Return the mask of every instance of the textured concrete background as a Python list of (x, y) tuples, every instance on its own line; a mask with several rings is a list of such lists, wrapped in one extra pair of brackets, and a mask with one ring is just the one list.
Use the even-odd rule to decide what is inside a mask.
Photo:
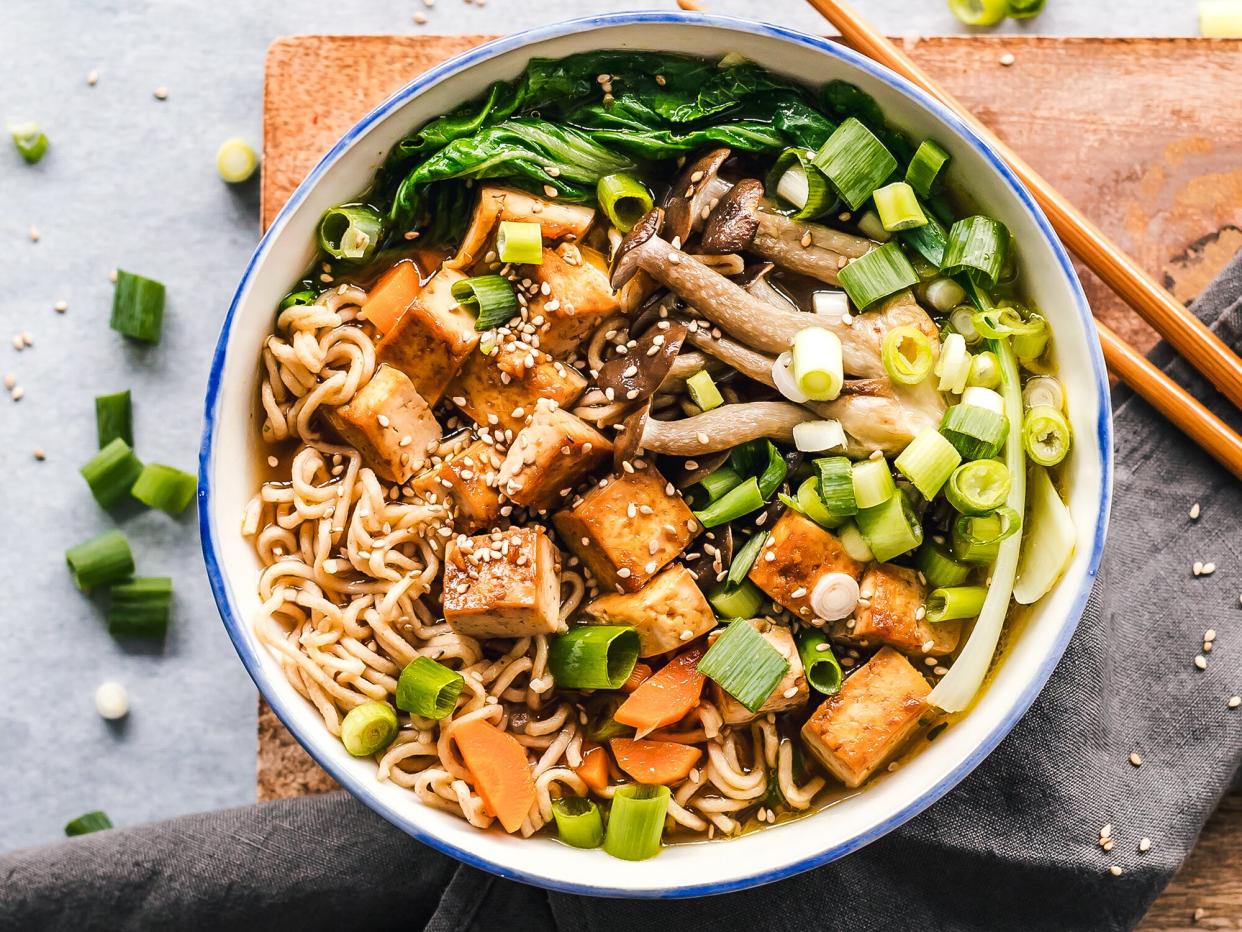
[[(440, 0), (430, 10), (417, 0), (286, 0), (258, 3), (241, 0), (0, 0), (0, 120), (38, 120), (53, 141), (48, 157), (31, 168), (0, 138), (0, 246), (11, 273), (0, 300), (2, 373), (14, 375), (26, 396), (16, 404), (0, 394), (0, 523), (7, 549), (7, 584), (0, 613), (0, 850), (55, 840), (68, 818), (101, 807), (120, 825), (249, 801), (254, 797), (255, 695), (218, 621), (204, 573), (193, 515), (174, 520), (161, 513), (104, 514), (92, 500), (76, 469), (95, 451), (92, 396), (129, 387), (135, 395), (135, 444), (142, 459), (195, 468), (205, 379), (220, 320), (257, 235), (257, 184), (230, 190), (214, 176), (214, 150), (226, 136), (260, 137), (263, 52), (274, 37), (294, 33), (504, 32), (577, 15), (641, 6), (671, 8), (673, 3), (492, 0), (486, 5)], [(175, 577), (175, 621), (163, 649), (118, 643), (105, 632), (100, 606), (74, 590), (62, 561), (65, 548), (118, 523), (131, 537), (141, 574)], [(1063, 34), (1193, 34), (1195, 5), (1183, 0), (1049, 0), (1049, 11), (1031, 24), (1008, 23), (1003, 30)], [(149, 349), (127, 343), (107, 327), (111, 290), (107, 273), (117, 265), (165, 281), (169, 295), (163, 342)], [(942, 0), (855, 0), (891, 34), (935, 34), (959, 31)], [(715, 0), (712, 11), (767, 18), (810, 31), (825, 30), (801, 0)], [(119, 727), (108, 726), (93, 712), (93, 690), (104, 679), (117, 679), (129, 689), (133, 712)], [(26, 330), (34, 346), (18, 352), (8, 338)], [(92, 68), (100, 77), (93, 88), (85, 80)]]

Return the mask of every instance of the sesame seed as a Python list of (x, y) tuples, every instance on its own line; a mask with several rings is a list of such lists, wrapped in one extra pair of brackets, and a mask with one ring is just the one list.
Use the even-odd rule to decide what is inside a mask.
[(1111, 823), (1103, 825), (1098, 833), (1101, 840), (1109, 838), (1112, 834), (1113, 828), (1112, 824)]
[(1206, 910), (1202, 907), (1196, 907), (1192, 914), (1192, 921), (1196, 923), (1206, 916)]
[(790, 593), (790, 597), (795, 599), (800, 598), (806, 595), (808, 591), (806, 587), (799, 586)]
[(44, 461), (46, 457), (45, 451), (40, 447), (36, 447), (32, 450), (34, 458), (38, 461)]
[(621, 578), (629, 578), (632, 574), (630, 568), (622, 567), (616, 571), (616, 575)]
[(920, 606), (915, 613), (915, 620), (922, 620), (926, 615), (926, 611), (924, 607)]
[(680, 641), (686, 641), (691, 639), (694, 635), (693, 631), (689, 629), (684, 629), (679, 636)]
[(95, 69), (88, 72), (86, 79), (86, 83), (90, 86), (94, 86), (98, 83), (99, 75)]
[(65, 313), (68, 308), (67, 302), (63, 300), (56, 302), (53, 307), (56, 312), (61, 313)]
[(1200, 654), (1194, 658), (1194, 665), (1200, 670), (1205, 670), (1207, 666), (1207, 658)]
[(11, 392), (11, 397), (12, 401), (17, 402), (21, 400), (24, 396), (24, 389), (20, 386), (16, 386)]
[(279, 466), (279, 459), (273, 455), (269, 455), (267, 458), (267, 462), (270, 468), (275, 468)]
[(775, 552), (769, 550), (764, 556), (765, 562), (773, 562), (776, 558)]
[(28, 229), (28, 233), (29, 239), (33, 242), (38, 242), (40, 239), (40, 233), (36, 226), (31, 225)]
[(1014, 54), (1007, 52), (1000, 56), (999, 62), (1002, 66), (1007, 67), (1011, 66), (1016, 61)]
[(390, 424), (390, 419), (386, 416), (381, 414), (377, 417), (377, 421), (381, 427), (387, 428)]
[(788, 699), (792, 698), (797, 695), (798, 691), (797, 686), (792, 686), (787, 689), (782, 694), (784, 698)]
[(1203, 571), (1203, 563), (1197, 560), (1192, 566), (1192, 571), (1193, 575), (1197, 577), (1201, 575)]
[(699, 432), (697, 435), (697, 439), (699, 443), (703, 445), (707, 445), (710, 441), (709, 436), (704, 432)]
[(1189, 514), (1190, 519), (1195, 520), (1199, 518), (1201, 511), (1200, 503), (1196, 502), (1190, 507)]
[[(1213, 562), (1208, 562), (1202, 565), (1201, 575), (1210, 575), (1216, 571), (1216, 564)], [(27, 343), (31, 342), (27, 337)]]
[(1242, 706), (1242, 696), (1234, 695), (1229, 698), (1226, 704), (1228, 709), (1236, 709)]
[(4, 376), (3, 383), (5, 390), (12, 390), (16, 384), (16, 377), (11, 373), (9, 373)]
[(1143, 762), (1142, 758), (1136, 751), (1129, 754), (1129, 763), (1135, 767), (1141, 766)]
[(800, 242), (802, 247), (806, 248), (810, 246), (812, 242), (812, 234), (808, 229), (801, 238)]
[(413, 20), (416, 24), (421, 25), (425, 24), (427, 21), (427, 17), (426, 13), (422, 11), (418, 11), (413, 15)]
[(1138, 844), (1138, 851), (1141, 853), (1145, 853), (1150, 849), (1152, 844), (1151, 839), (1147, 837), (1143, 837)]
[(543, 188), (545, 195), (550, 198), (555, 198), (558, 192), (556, 188), (551, 185), (545, 185)]
[(155, 89), (153, 93), (155, 98), (161, 101), (166, 100), (169, 94), (168, 90), (165, 86), (160, 86)]
[(1109, 867), (1109, 873), (1113, 876), (1121, 876), (1123, 873), (1123, 869), (1118, 865), (1113, 865)]
[(826, 652), (830, 649), (830, 645), (826, 642), (820, 642), (815, 647), (816, 652)]

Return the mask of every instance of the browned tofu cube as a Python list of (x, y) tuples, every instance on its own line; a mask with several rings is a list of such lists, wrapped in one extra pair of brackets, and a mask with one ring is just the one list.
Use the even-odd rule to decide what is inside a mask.
[(429, 406), (405, 374), (390, 366), (380, 365), (369, 382), (357, 392), (348, 404), (328, 413), (329, 421), (345, 441), (359, 450), (366, 465), (382, 478), (402, 484), (423, 467), (443, 433)]
[(451, 285), (466, 276), (449, 269), (442, 269), (425, 284), (410, 306), (377, 345), (377, 359), (404, 372), (429, 404), (436, 405), (452, 379), (480, 341), (474, 327), (474, 317), (462, 308), (450, 293)]
[(456, 633), (477, 638), (513, 638), (554, 633), (565, 630), (559, 619), (560, 592), (558, 551), (542, 527), (523, 527), (451, 541), (446, 549), (443, 585), (443, 607), (445, 619)]
[(674, 564), (663, 571), (639, 590), (631, 593), (609, 593), (594, 600), (584, 608), (592, 618), (592, 623), (629, 625), (635, 628), (640, 642), (640, 657), (650, 657), (671, 651), (716, 627), (717, 621), (714, 612), (687, 569), (679, 564)]
[(699, 530), (698, 522), (676, 489), (651, 465), (644, 464), (632, 473), (624, 472), (600, 486), (593, 487), (574, 508), (555, 513), (553, 520), (565, 546), (574, 552), (590, 570), (602, 589), (635, 592), (682, 551)]
[(789, 629), (775, 624), (770, 619), (750, 619), (749, 624), (789, 662), (789, 668), (785, 676), (765, 701), (758, 711), (753, 713), (713, 682), (712, 685), (717, 707), (727, 724), (742, 724), (753, 720), (764, 714), (787, 711), (805, 705), (809, 696), (809, 689), (804, 670), (793, 635)]
[(845, 681), (840, 691), (824, 701), (803, 726), (801, 733), (805, 746), (829, 771), (848, 787), (859, 787), (905, 743), (918, 726), (920, 717), (928, 707), (926, 699), (931, 690), (923, 675), (900, 653), (888, 647), (882, 649)]
[(612, 444), (599, 432), (572, 414), (546, 404), (539, 404), (529, 423), (517, 435), (505, 458), (499, 474), (499, 487), (512, 501), (536, 511), (546, 510), (554, 505), (587, 475), (603, 467), (611, 458)]
[(535, 222), (540, 224), (542, 237), (546, 241), (554, 241), (562, 239), (581, 240), (594, 220), (595, 212), (591, 207), (543, 198), (514, 188), (487, 184), (480, 188), (468, 229), (461, 239), (457, 255), (445, 262), (446, 268), (465, 269), (484, 257), (496, 226), (501, 221)]
[(790, 509), (785, 511), (773, 527), (769, 538), (749, 574), (749, 578), (775, 601), (797, 615), (808, 618), (815, 616), (811, 603), (811, 593), (817, 583), (825, 574), (836, 572), (847, 574), (857, 579), (861, 578), (865, 566), (850, 557), (837, 537), (801, 514)]
[(574, 369), (524, 344), (508, 342), (491, 355), (475, 352), (471, 353), (448, 390), (448, 397), (480, 426), (511, 431), (514, 436), (521, 430), (541, 399), (553, 400), (559, 406), (569, 406), (581, 395), (587, 385), (584, 377)]
[(839, 622), (833, 629), (834, 636), (853, 642), (862, 647), (887, 645), (912, 656), (947, 656), (956, 649), (964, 622), (959, 620), (931, 623), (925, 620), (925, 590), (915, 570), (890, 564), (877, 564), (867, 570), (860, 585), (860, 601), (853, 621)]
[(539, 348), (554, 356), (562, 357), (573, 352), (594, 329), (608, 316), (619, 312), (619, 302), (609, 283), (607, 260), (598, 251), (573, 244), (563, 244), (555, 250), (544, 248), (542, 264), (523, 268), (532, 281), (549, 286), (549, 294), (540, 294), (530, 302), (529, 319), (543, 317), (543, 322), (539, 326)]
[(501, 506), (498, 479), (502, 458), (495, 448), (481, 440), (476, 440), (464, 449), (446, 459), (433, 469), (414, 479), (409, 485), (415, 493), (426, 501), (449, 502), (453, 510), (456, 531), (468, 533), (490, 526), (498, 517)]

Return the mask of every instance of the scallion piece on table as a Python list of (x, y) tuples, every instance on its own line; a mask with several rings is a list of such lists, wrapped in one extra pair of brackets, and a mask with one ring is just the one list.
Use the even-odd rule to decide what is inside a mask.
[(852, 472), (853, 493), (858, 511), (874, 507), (888, 501), (896, 491), (887, 460), (882, 458), (864, 460), (854, 464)]
[(915, 228), (924, 225), (928, 222), (912, 187), (904, 181), (898, 181), (877, 189), (873, 193), (874, 203), (884, 229), (889, 232), (898, 232)]
[(979, 387), (994, 389), (1000, 384), (1000, 375), (999, 362), (995, 354), (989, 351), (983, 351), (972, 356), (967, 381), (967, 387)]
[(842, 668), (832, 652), (828, 639), (820, 630), (805, 628), (798, 634), (797, 643), (806, 678), (811, 687), (825, 695), (834, 695), (839, 691), (842, 680)]
[(24, 160), (29, 164), (34, 164), (40, 161), (45, 154), (49, 144), (48, 137), (34, 121), (10, 125), (8, 128), (15, 147)]
[(113, 823), (105, 812), (97, 810), (83, 814), (67, 823), (64, 829), (65, 835), (71, 837), (79, 836), (113, 828)]
[(1008, 15), (1013, 18), (1018, 19), (1023, 19), (1032, 18), (1038, 15), (1045, 7), (1045, 0), (1008, 0)]
[(853, 559), (861, 563), (871, 563), (875, 558), (869, 544), (859, 529), (856, 520), (850, 520), (836, 529), (837, 536), (847, 554)]
[(844, 383), (842, 345), (837, 335), (828, 330), (817, 327), (808, 327), (796, 333), (793, 338), (791, 352), (791, 368), (795, 383), (800, 391), (809, 399), (815, 401), (830, 401), (837, 398)]
[(796, 500), (802, 513), (822, 527), (832, 528), (842, 523), (847, 519), (841, 517), (833, 517), (825, 507), (819, 491), (819, 480), (817, 476), (809, 476), (799, 485), (796, 495)]
[(893, 381), (905, 385), (917, 385), (924, 381), (931, 373), (935, 361), (930, 341), (922, 331), (912, 325), (902, 325), (893, 328), (886, 333), (883, 341), (881, 358), (885, 371)]
[(480, 332), (495, 328), (507, 322), (519, 312), (519, 305), (512, 284), (500, 275), (490, 274), (457, 281), (451, 285), (451, 296), (466, 310), (476, 315), (475, 330)]
[(929, 197), (939, 189), (942, 171), (950, 158), (947, 152), (932, 139), (924, 139), (920, 144), (910, 162), (905, 173), (905, 180), (921, 197)]
[(851, 210), (857, 210), (897, 169), (898, 163), (885, 146), (864, 124), (854, 117), (848, 117), (836, 129), (816, 154), (812, 163), (827, 176)]
[(167, 631), (172, 601), (172, 580), (167, 577), (139, 577), (112, 586), (110, 590), (110, 602), (107, 619), (109, 633), (116, 636), (152, 638), (163, 638)]
[(161, 336), (165, 302), (165, 286), (159, 282), (118, 268), (112, 303), (110, 327), (128, 337), (149, 343), (157, 343)]
[(764, 593), (748, 580), (743, 580), (738, 586), (730, 586), (726, 583), (718, 587), (709, 594), (708, 600), (719, 617), (727, 619), (740, 618), (747, 619), (756, 617), (764, 601)]
[(922, 526), (904, 493), (896, 492), (886, 502), (873, 507), (860, 509), (856, 519), (857, 525), (877, 561), (884, 562), (917, 548), (923, 541)]
[(739, 619), (730, 623), (709, 648), (697, 665), (698, 671), (708, 677), (751, 712), (757, 712), (783, 679), (789, 668), (789, 661), (774, 647), (745, 619)]
[(501, 262), (519, 264), (541, 264), (543, 256), (543, 241), (541, 224), (535, 222), (513, 221), (501, 221), (498, 225), (496, 240), (497, 253)]
[(916, 436), (896, 458), (893, 465), (929, 501), (935, 496), (961, 463), (961, 456), (953, 445), (934, 427), (927, 427)]
[(241, 137), (232, 137), (221, 143), (216, 155), (216, 169), (219, 176), (225, 183), (236, 184), (243, 183), (251, 178), (258, 166), (258, 158), (254, 149)]
[(727, 523), (763, 507), (765, 501), (756, 478), (750, 476), (739, 484), (710, 503), (704, 508), (693, 513), (705, 528), (712, 528)]
[(853, 463), (844, 455), (817, 459), (814, 463), (819, 481), (818, 488), (826, 512), (833, 520), (849, 518), (857, 513), (858, 507), (854, 492), (853, 477)]
[(942, 420), (940, 430), (966, 460), (989, 459), (996, 457), (1005, 442), (1008, 427), (1005, 415), (977, 405), (958, 404), (948, 408)]
[(386, 702), (371, 700), (355, 707), (346, 714), (341, 724), (341, 740), (348, 753), (356, 757), (369, 757), (388, 747), (396, 737), (399, 729), (399, 721), (396, 711)]
[(464, 679), (461, 674), (429, 658), (419, 656), (406, 665), (399, 676), (395, 699), (395, 703), (398, 709), (429, 719), (438, 720), (443, 719), (451, 714), (465, 685)]
[(923, 225), (904, 231), (900, 235), (900, 240), (938, 269), (942, 267), (948, 236), (948, 230), (935, 215), (924, 209), (927, 222)]
[(1058, 465), (1068, 454), (1071, 444), (1071, 433), (1069, 423), (1059, 410), (1047, 405), (1040, 405), (1027, 410), (1023, 423), (1023, 444), (1028, 455), (1037, 465), (1048, 467)]
[(1032, 467), (1029, 478), (1029, 503), (1026, 516), (1027, 522), (1013, 595), (1018, 604), (1031, 604), (1043, 597), (1053, 586), (1064, 571), (1074, 553), (1076, 538), (1073, 522), (1069, 512), (1053, 484), (1046, 469)]
[(699, 481), (699, 485), (706, 491), (709, 501), (715, 501), (740, 484), (743, 480), (743, 476), (729, 464), (725, 464), (710, 473)]
[(849, 263), (839, 271), (840, 282), (854, 306), (864, 309), (884, 298), (918, 283), (919, 276), (898, 244), (891, 241), (882, 245)]
[(936, 363), (935, 371), (939, 378), (937, 387), (939, 391), (960, 394), (964, 391), (968, 380), (972, 360), (971, 355), (967, 349), (965, 337), (956, 331), (945, 335), (942, 341), (940, 355)]
[(95, 404), (98, 447), (102, 449), (115, 439), (119, 438), (129, 445), (133, 445), (132, 426), (132, 410), (131, 397), (129, 389), (121, 392), (95, 397)]
[(110, 508), (129, 495), (131, 490), (143, 469), (143, 465), (134, 454), (129, 445), (118, 436), (99, 451), (79, 470), (98, 503), (105, 508)]
[(994, 561), (1001, 543), (1018, 532), (1021, 526), (1021, 518), (1014, 509), (1008, 506), (1003, 506), (992, 513), (980, 516), (960, 515), (954, 522), (951, 529), (951, 543), (954, 556), (960, 561), (985, 565)]
[(599, 847), (604, 837), (604, 826), (601, 812), (597, 804), (585, 796), (570, 796), (557, 799), (552, 802), (552, 810), (560, 841), (577, 848), (590, 849)]
[(173, 515), (180, 515), (193, 500), (197, 487), (197, 480), (195, 476), (176, 468), (161, 464), (146, 464), (131, 488), (132, 496), (150, 507), (159, 509)]
[(111, 530), (66, 551), (66, 561), (78, 589), (84, 590), (121, 581), (129, 577), (134, 571), (134, 561), (128, 541), (120, 530)]
[(692, 401), (703, 411), (709, 411), (722, 405), (724, 400), (710, 373), (705, 369), (695, 373), (686, 380), (686, 387)]
[(384, 222), (379, 213), (365, 205), (343, 205), (328, 209), (322, 216), (318, 230), (319, 243), (326, 253), (336, 259), (357, 263), (369, 261), (378, 248), (383, 238)]
[(1008, 496), (1010, 485), (1008, 469), (1002, 462), (988, 459), (964, 463), (953, 472), (945, 488), (945, 498), (959, 513), (969, 515), (984, 515), (992, 512), (1004, 504)]
[(548, 666), (558, 686), (573, 689), (619, 689), (629, 676), (638, 659), (639, 640), (634, 628), (627, 626), (603, 625), (582, 625), (551, 639), (548, 651)]
[(650, 192), (644, 184), (632, 176), (622, 173), (603, 176), (597, 183), (597, 199), (601, 208), (615, 227), (623, 233), (629, 232), (633, 227), (653, 206), (653, 199)]
[(814, 166), (815, 152), (809, 149), (792, 148), (784, 151), (777, 159), (767, 177), (767, 190), (775, 192), (777, 198), (791, 206), (794, 210), (792, 217), (797, 220), (805, 220), (817, 217), (833, 208), (837, 200), (832, 188), (824, 174)]
[(768, 532), (764, 530), (759, 530), (740, 547), (736, 551), (731, 562), (725, 582), (726, 587), (738, 587), (745, 581), (768, 538)]
[(669, 787), (660, 785), (628, 784), (615, 789), (603, 845), (604, 851), (616, 858), (633, 861), (645, 860), (659, 853), (671, 792)]
[(915, 566), (923, 576), (929, 586), (935, 588), (958, 587), (968, 579), (973, 567), (955, 560), (945, 545), (929, 540), (920, 549), (914, 560)]
[(950, 228), (942, 264), (943, 271), (950, 275), (964, 273), (989, 286), (995, 285), (1005, 264), (1009, 247), (1009, 232), (1002, 223), (990, 217), (976, 215), (959, 220)]
[(978, 615), (986, 598), (987, 588), (979, 586), (964, 587), (936, 588), (929, 593), (926, 600), (926, 620), (934, 623), (946, 621), (973, 618)]
[(1008, 13), (1008, 0), (949, 0), (949, 8), (959, 21), (968, 26), (989, 26), (994, 25), (1002, 21)]

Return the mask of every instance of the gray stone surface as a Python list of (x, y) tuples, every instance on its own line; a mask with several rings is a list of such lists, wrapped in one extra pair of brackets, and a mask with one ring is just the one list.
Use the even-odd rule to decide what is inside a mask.
[[(134, 391), (136, 447), (143, 458), (194, 469), (206, 373), (219, 322), (257, 235), (257, 184), (230, 190), (214, 176), (213, 151), (226, 136), (260, 137), (263, 51), (276, 36), (301, 32), (502, 32), (581, 14), (634, 7), (628, 2), (493, 0), (484, 7), (442, 0), (429, 10), (416, 0), (380, 3), (369, 0), (246, 2), (242, 0), (0, 0), (0, 119), (40, 121), (53, 141), (48, 157), (30, 168), (0, 139), (0, 244), (9, 274), (0, 302), (2, 372), (14, 374), (26, 397), (15, 403), (0, 394), (0, 515), (8, 566), (0, 626), (0, 850), (53, 840), (67, 820), (95, 807), (106, 809), (119, 825), (248, 801), (254, 797), (255, 693), (220, 626), (205, 578), (194, 519), (139, 511), (116, 520), (95, 506), (76, 470), (95, 450), (92, 396), (129, 387)], [(140, 573), (176, 578), (175, 622), (162, 650), (118, 643), (105, 632), (101, 604), (75, 591), (62, 563), (65, 548), (119, 523), (133, 541)], [(1193, 34), (1194, 6), (1182, 0), (1049, 0), (1049, 10), (1034, 23), (1006, 25), (1005, 30), (1076, 34)], [(107, 328), (111, 289), (108, 274), (116, 265), (160, 279), (169, 285), (164, 342), (150, 349), (129, 344)], [(937, 0), (857, 0), (858, 6), (893, 34), (955, 32), (958, 24)], [(713, 11), (770, 18), (806, 30), (824, 31), (815, 14), (799, 0), (716, 0)], [(93, 690), (106, 678), (121, 681), (130, 692), (133, 713), (118, 728), (107, 725), (93, 712)], [(8, 338), (25, 329), (35, 345), (18, 353)], [(96, 87), (85, 82), (92, 68), (100, 74)], [(52, 309), (61, 299), (70, 305), (63, 316)], [(156, 87), (168, 88), (166, 101), (153, 98)]]

